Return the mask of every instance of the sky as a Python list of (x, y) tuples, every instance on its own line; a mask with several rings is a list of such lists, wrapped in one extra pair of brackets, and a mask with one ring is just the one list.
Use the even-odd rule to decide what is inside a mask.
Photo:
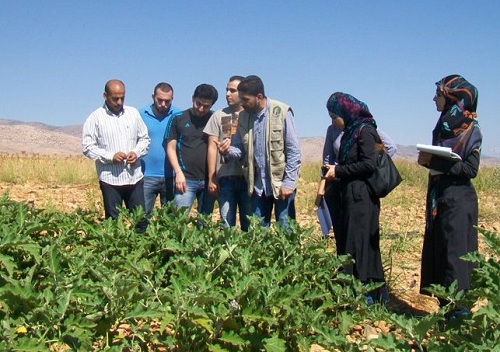
[(102, 95), (106, 80), (118, 78), (126, 84), (126, 104), (139, 108), (150, 104), (154, 86), (163, 80), (174, 86), (174, 104), (183, 109), (191, 107), (191, 95), (198, 84), (209, 83), (219, 90), (219, 98), (213, 109), (225, 107), (224, 91), (228, 78), (233, 75), (259, 75), (263, 80), (267, 96), (287, 103), (293, 108), (299, 137), (324, 136), (331, 121), (326, 110), (326, 101), (333, 92), (340, 91), (353, 95), (368, 105), (380, 128), (400, 145), (412, 145), (431, 142), (431, 133), (439, 116), (433, 101), (435, 82), (450, 74), (460, 74), (476, 86), (479, 92), (478, 117), (483, 133), (483, 155), (500, 156), (500, 129), (494, 107), (500, 100), (496, 87), (500, 76), (500, 1), (442, 0), (399, 1), (313, 0), (308, 1), (278, 0), (258, 1), (198, 0), (169, 1), (93, 0), (78, 1), (62, 0), (0, 0), (0, 118), (61, 126), (83, 124), (87, 116), (104, 102)]

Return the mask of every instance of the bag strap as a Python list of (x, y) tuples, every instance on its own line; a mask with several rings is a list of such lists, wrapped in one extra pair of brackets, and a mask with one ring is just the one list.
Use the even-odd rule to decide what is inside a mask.
[[(375, 148), (374, 148), (378, 153), (383, 152), (387, 153), (387, 149), (383, 143), (383, 142), (377, 130), (375, 129), (376, 134), (378, 139), (375, 143)], [(362, 128), (368, 124), (365, 123), (361, 125), (360, 128), (359, 132), (361, 133)]]

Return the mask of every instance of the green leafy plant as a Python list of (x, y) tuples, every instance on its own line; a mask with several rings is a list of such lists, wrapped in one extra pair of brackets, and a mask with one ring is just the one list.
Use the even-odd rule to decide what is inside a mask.
[[(366, 307), (364, 293), (377, 285), (364, 285), (342, 271), (342, 266), (351, 260), (347, 257), (335, 257), (327, 241), (313, 234), (313, 230), (293, 223), (289, 232), (280, 227), (262, 228), (254, 218), (247, 233), (224, 227), (208, 218), (195, 218), (170, 206), (155, 210), (147, 233), (137, 234), (133, 226), (143, 213), (122, 213), (117, 220), (96, 221), (97, 213), (80, 210), (68, 213), (33, 208), (26, 204), (12, 201), (4, 195), (0, 200), (0, 317), (1, 323), (0, 350), (10, 351), (19, 350), (35, 351), (60, 349), (85, 350), (109, 350), (234, 351), (308, 351), (314, 343), (330, 350), (354, 351), (379, 348), (386, 350), (487, 350), (498, 341), (499, 243), (496, 233), (481, 231), (492, 252), (487, 255), (471, 254), (466, 258), (476, 264), (473, 289), (465, 293), (435, 286), (434, 293), (449, 300), (450, 306), (436, 313), (423, 316), (395, 313), (380, 305)], [(462, 320), (445, 320), (445, 314), (457, 304), (468, 304), (474, 308), (471, 316)], [(378, 321), (385, 321), (391, 329), (372, 335), (366, 333)], [(356, 333), (358, 326), (365, 327), (365, 334)]]

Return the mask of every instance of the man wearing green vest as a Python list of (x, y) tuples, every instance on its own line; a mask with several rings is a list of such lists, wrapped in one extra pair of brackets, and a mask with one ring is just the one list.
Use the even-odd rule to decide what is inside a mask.
[(238, 133), (232, 139), (218, 143), (219, 151), (225, 160), (242, 159), (244, 172), (248, 185), (248, 191), (252, 198), (252, 212), (263, 219), (263, 225), (269, 226), (273, 207), (276, 220), (288, 229), (288, 218), (295, 219), (295, 207), (294, 202), (301, 161), (301, 155), (299, 141), (295, 127), (292, 109), (286, 104), (266, 97), (262, 80), (257, 76), (251, 75), (243, 79), (238, 86), (238, 91), (242, 106), (244, 110), (239, 115)]

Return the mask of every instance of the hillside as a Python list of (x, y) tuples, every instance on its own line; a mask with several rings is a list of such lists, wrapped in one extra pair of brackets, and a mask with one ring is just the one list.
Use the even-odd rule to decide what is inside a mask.
[[(81, 141), (82, 125), (76, 125), (61, 127), (53, 126), (35, 122), (23, 122), (12, 120), (0, 119), (0, 153), (4, 153), (13, 154), (17, 153), (38, 154), (47, 154), (68, 155), (81, 154)], [(300, 139), (303, 158), (304, 162), (316, 161), (320, 162), (324, 138), (318, 137), (308, 137)]]
[[(24, 122), (4, 119), (0, 119), (0, 153), (7, 154), (25, 153), (30, 154), (41, 154), (70, 155), (81, 154), (81, 139), (82, 125), (73, 125), (61, 127), (49, 125), (37, 122)], [(324, 137), (304, 137), (300, 139), (303, 162), (320, 162), (321, 160)], [(415, 146), (406, 146), (398, 145), (398, 150), (397, 157), (412, 160), (416, 160), (417, 155)], [(500, 165), (500, 158), (489, 157), (482, 155), (482, 165)]]
[(4, 153), (13, 154), (17, 153), (38, 154), (48, 154), (69, 155), (81, 153), (81, 126), (56, 127), (40, 123), (28, 123), (11, 120), (0, 119), (0, 153)]

